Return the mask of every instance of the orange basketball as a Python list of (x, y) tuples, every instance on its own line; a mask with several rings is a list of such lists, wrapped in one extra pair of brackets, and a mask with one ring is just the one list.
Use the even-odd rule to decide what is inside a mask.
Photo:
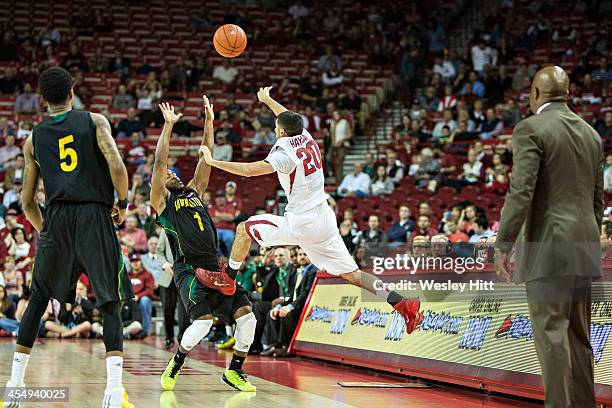
[(227, 58), (235, 58), (243, 53), (247, 44), (247, 38), (245, 33), (241, 27), (233, 24), (226, 24), (217, 29), (214, 35), (213, 41), (216, 51), (221, 55)]

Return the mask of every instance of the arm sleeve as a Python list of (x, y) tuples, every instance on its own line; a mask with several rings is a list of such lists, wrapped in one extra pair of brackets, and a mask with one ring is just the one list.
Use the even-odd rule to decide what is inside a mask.
[(292, 172), (296, 166), (287, 153), (283, 149), (277, 148), (270, 152), (270, 153), (264, 160), (272, 166), (275, 171), (280, 173), (287, 174)]

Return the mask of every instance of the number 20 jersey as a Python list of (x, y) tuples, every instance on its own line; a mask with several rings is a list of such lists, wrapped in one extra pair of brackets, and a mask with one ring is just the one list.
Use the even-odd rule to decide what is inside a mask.
[(281, 185), (288, 199), (287, 212), (296, 214), (306, 212), (325, 202), (328, 197), (324, 189), (324, 183), (323, 160), (318, 145), (308, 131), (304, 129), (302, 135), (281, 137), (275, 143), (265, 161), (271, 164), (277, 174)]
[(64, 114), (46, 118), (33, 128), (32, 137), (34, 157), (40, 169), (40, 174), (43, 180), (47, 205), (57, 202), (95, 202), (104, 204), (111, 208), (114, 202), (114, 189), (108, 165), (97, 143), (96, 128), (89, 112), (76, 110), (72, 110)]

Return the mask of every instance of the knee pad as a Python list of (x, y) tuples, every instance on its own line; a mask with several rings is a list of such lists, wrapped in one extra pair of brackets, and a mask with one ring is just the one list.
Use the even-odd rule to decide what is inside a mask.
[(248, 352), (249, 349), (254, 339), (257, 322), (254, 313), (251, 312), (247, 314), (236, 319), (236, 329), (234, 337), (236, 342), (234, 348), (237, 351), (244, 352)]
[(212, 326), (213, 322), (212, 320), (195, 320), (185, 331), (181, 340), (181, 345), (185, 350), (190, 351), (194, 347), (207, 335), (210, 330)]

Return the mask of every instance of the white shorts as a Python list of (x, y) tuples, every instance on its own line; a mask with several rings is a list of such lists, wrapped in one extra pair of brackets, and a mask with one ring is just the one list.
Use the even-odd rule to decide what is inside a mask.
[(299, 245), (308, 256), (311, 263), (319, 268), (333, 275), (339, 275), (356, 271), (358, 267), (346, 247), (337, 227), (335, 214), (325, 201), (320, 205), (304, 213), (298, 214), (287, 213), (283, 216), (279, 216), (267, 214), (252, 216), (245, 223), (246, 231), (250, 238), (262, 246)]

